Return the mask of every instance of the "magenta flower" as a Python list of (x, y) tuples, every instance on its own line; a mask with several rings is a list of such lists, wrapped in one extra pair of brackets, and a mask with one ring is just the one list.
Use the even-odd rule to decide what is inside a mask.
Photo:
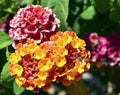
[(97, 47), (97, 51), (99, 55), (105, 55), (107, 51), (107, 45), (103, 45), (99, 44)]
[(91, 43), (96, 44), (98, 43), (98, 34), (94, 32), (95, 33), (92, 33), (89, 35), (89, 39)]
[(98, 40), (101, 45), (105, 45), (109, 42), (107, 42), (107, 38), (105, 37), (104, 37), (100, 36), (102, 37), (98, 37)]
[(87, 46), (91, 52), (91, 61), (95, 63), (102, 62), (102, 63), (106, 62), (108, 64), (106, 65), (115, 66), (120, 66), (120, 33), (112, 34), (107, 37), (99, 36), (98, 37), (97, 33), (93, 33), (89, 34), (89, 36), (84, 36), (88, 38), (85, 38), (87, 45)]
[(112, 35), (108, 36), (108, 51), (107, 54), (108, 52), (108, 57), (110, 61), (109, 62), (110, 65), (113, 66), (120, 66), (120, 33), (113, 33), (115, 34), (110, 34)]
[(19, 9), (17, 13), (10, 22), (10, 27), (11, 27), (9, 31), (9, 35), (13, 38), (14, 42), (13, 45), (15, 45), (20, 42), (23, 43), (28, 39), (26, 38), (30, 38), (35, 40), (38, 44), (44, 41), (50, 40), (49, 39), (49, 37), (54, 34), (58, 31), (60, 21), (57, 19), (55, 15), (50, 8), (42, 8), (41, 6), (37, 5), (30, 5), (30, 6), (23, 8)]
[(91, 55), (91, 60), (92, 62), (96, 62), (98, 60), (98, 56), (100, 56), (96, 53), (98, 52), (92, 51), (91, 53), (92, 57)]

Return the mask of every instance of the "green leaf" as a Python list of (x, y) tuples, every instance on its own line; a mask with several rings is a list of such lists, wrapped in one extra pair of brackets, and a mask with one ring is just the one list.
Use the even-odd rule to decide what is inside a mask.
[(116, 6), (112, 8), (109, 16), (111, 20), (115, 22), (120, 23), (120, 6)]
[(4, 32), (1, 32), (0, 30), (0, 50), (12, 44), (12, 38), (8, 37), (10, 36)]
[(33, 3), (33, 0), (21, 0), (20, 5), (23, 6), (27, 6)]
[(7, 47), (6, 50), (6, 57), (9, 62), (10, 53)]
[(0, 12), (0, 25), (8, 18), (9, 14), (7, 13)]
[(13, 86), (13, 91), (15, 95), (21, 95), (21, 93), (23, 93), (25, 89), (18, 86), (18, 84), (16, 84), (16, 81), (14, 81)]
[(5, 64), (2, 70), (1, 75), (1, 80), (4, 81), (8, 80), (11, 76), (9, 73), (8, 68), (10, 66), (10, 62), (9, 62), (5, 63)]
[(78, 21), (75, 21), (73, 25), (73, 29), (78, 36), (80, 29), (80, 25)]
[(14, 13), (16, 13), (18, 8), (19, 3), (18, 0), (1, 0), (0, 3), (0, 12)]
[(65, 30), (66, 26), (67, 27), (66, 21), (68, 16), (68, 8), (69, 0), (41, 0), (41, 5), (44, 7), (48, 7), (52, 8), (55, 13), (58, 19), (59, 17), (60, 21), (61, 25), (60, 23), (61, 26), (60, 27), (62, 31)]
[(1, 81), (4, 86), (10, 88), (12, 87), (14, 78), (11, 76), (8, 70), (9, 66), (10, 66), (10, 62), (9, 62), (5, 63), (5, 64), (2, 70), (1, 75)]
[(92, 20), (96, 14), (94, 7), (95, 6), (90, 6), (80, 14), (80, 17), (86, 20)]
[(83, 0), (74, 0), (78, 3), (82, 1)]
[(51, 1), (49, 0), (39, 0), (41, 1), (41, 5), (44, 7), (47, 7), (49, 2)]
[(13, 14), (17, 12), (17, 10), (18, 2), (12, 2), (10, 6), (4, 9), (4, 11), (9, 13), (13, 13)]
[(5, 52), (6, 54), (6, 49), (2, 49), (1, 51), (0, 49), (0, 72), (1, 72), (4, 65), (7, 61), (6, 59), (6, 55)]
[(95, 6), (95, 8), (98, 12), (103, 13), (109, 10), (110, 8), (110, 0), (106, 0), (102, 1), (103, 0), (94, 0)]

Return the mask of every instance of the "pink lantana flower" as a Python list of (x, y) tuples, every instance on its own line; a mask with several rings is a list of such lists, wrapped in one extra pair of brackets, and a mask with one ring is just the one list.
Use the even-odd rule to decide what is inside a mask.
[(24, 8), (20, 8), (17, 13), (10, 22), (10, 27), (11, 27), (9, 31), (9, 35), (13, 38), (14, 41), (13, 46), (19, 43), (19, 42), (24, 43), (26, 42), (27, 38), (32, 38), (30, 39), (36, 40), (34, 41), (38, 43), (38, 44), (44, 41), (50, 40), (49, 39), (49, 37), (57, 32), (59, 27), (59, 23), (60, 23), (59, 19), (57, 19), (53, 11), (51, 10), (53, 9), (47, 8), (49, 7), (44, 8), (38, 5), (31, 5), (29, 6)]
[(94, 32), (95, 33), (91, 33), (89, 37), (90, 42), (94, 44), (97, 44), (98, 42), (98, 34)]

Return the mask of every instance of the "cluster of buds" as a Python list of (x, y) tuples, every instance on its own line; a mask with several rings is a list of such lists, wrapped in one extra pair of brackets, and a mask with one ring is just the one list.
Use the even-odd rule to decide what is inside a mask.
[(55, 16), (55, 15), (50, 8), (46, 7), (47, 8), (42, 8), (41, 6), (37, 5), (31, 5), (29, 6), (24, 8), (20, 8), (17, 13), (10, 22), (10, 25), (11, 29), (10, 27), (9, 33), (10, 37), (12, 37), (14, 41), (13, 46), (14, 46), (19, 43), (25, 43), (28, 38), (33, 39), (34, 39), (35, 42), (39, 44), (40, 43), (44, 41), (50, 40), (49, 39), (49, 37), (57, 32), (59, 27), (59, 21)]
[(11, 64), (9, 68), (9, 70), (10, 74), (14, 76), (16, 80), (16, 83), (21, 87), (23, 87), (27, 89), (27, 90), (38, 91), (41, 87), (43, 90), (47, 90), (49, 89), (52, 82), (62, 83), (63, 85), (68, 86), (75, 81), (77, 81), (81, 79), (82, 73), (89, 70), (90, 66), (88, 60), (90, 57), (90, 52), (85, 48), (86, 44), (85, 41), (77, 37), (75, 33), (71, 31), (66, 31), (64, 32), (58, 32), (55, 34), (51, 36), (49, 41), (46, 41), (38, 45), (35, 41), (31, 39), (27, 39), (26, 43), (20, 43), (16, 45), (16, 51), (10, 55), (10, 60)]

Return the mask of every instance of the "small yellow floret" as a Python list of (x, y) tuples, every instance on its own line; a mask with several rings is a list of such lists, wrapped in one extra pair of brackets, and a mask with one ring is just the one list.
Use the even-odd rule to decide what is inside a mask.
[(45, 57), (46, 55), (46, 50), (42, 49), (41, 50), (39, 46), (38, 48), (35, 49), (34, 54), (34, 58), (38, 60)]
[(25, 85), (26, 79), (22, 77), (21, 77), (18, 77), (15, 79), (16, 83), (21, 87), (24, 83)]
[(19, 53), (18, 52), (14, 52), (16, 53), (12, 53), (10, 56), (10, 59), (9, 59), (12, 64), (17, 64), (21, 59), (21, 57)]
[(20, 76), (22, 75), (23, 70), (22, 66), (21, 66), (17, 64), (11, 64), (9, 68), (9, 71), (11, 75), (15, 75)]
[(45, 58), (41, 59), (38, 63), (38, 67), (40, 71), (46, 71), (51, 69), (52, 67), (52, 63), (50, 59), (48, 58)]
[(62, 56), (56, 56), (54, 60), (57, 66), (60, 67), (64, 66), (66, 63), (66, 58)]

